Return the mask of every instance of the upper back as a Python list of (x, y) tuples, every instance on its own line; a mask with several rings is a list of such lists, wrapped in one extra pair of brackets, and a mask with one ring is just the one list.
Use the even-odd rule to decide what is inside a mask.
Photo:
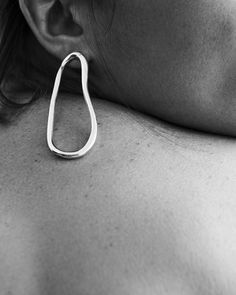
[[(26, 295), (30, 294), (68, 294), (110, 294), (168, 294), (236, 294), (236, 270), (234, 258), (236, 253), (236, 201), (235, 197), (236, 187), (236, 144), (233, 139), (212, 136), (181, 129), (123, 108), (115, 104), (93, 99), (99, 123), (99, 135), (96, 145), (88, 155), (79, 160), (67, 161), (55, 158), (47, 149), (45, 138), (48, 102), (42, 98), (13, 123), (9, 126), (0, 126), (1, 154), (0, 179), (1, 183), (0, 206), (0, 276), (1, 294), (9, 292)], [(81, 132), (85, 134), (86, 113), (81, 102), (75, 98), (67, 97), (62, 103), (56, 123), (57, 128), (55, 141), (62, 147), (75, 147)]]

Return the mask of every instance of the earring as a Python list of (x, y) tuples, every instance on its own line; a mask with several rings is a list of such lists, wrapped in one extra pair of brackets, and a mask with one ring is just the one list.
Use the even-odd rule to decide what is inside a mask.
[[(97, 122), (96, 117), (91, 100), (88, 89), (87, 85), (88, 81), (88, 64), (85, 57), (81, 53), (77, 52), (73, 52), (66, 57), (63, 61), (57, 73), (51, 98), (48, 117), (47, 134), (47, 143), (49, 148), (52, 152), (58, 156), (63, 158), (70, 159), (79, 158), (85, 155), (93, 146), (96, 140), (97, 136)], [(79, 150), (71, 152), (67, 152), (59, 150), (54, 144), (53, 141), (54, 119), (55, 115), (55, 107), (59, 89), (60, 84), (62, 75), (66, 64), (75, 59), (79, 59), (81, 66), (81, 78), (83, 95), (87, 106), (89, 111), (91, 122), (91, 132), (88, 140), (84, 147)]]

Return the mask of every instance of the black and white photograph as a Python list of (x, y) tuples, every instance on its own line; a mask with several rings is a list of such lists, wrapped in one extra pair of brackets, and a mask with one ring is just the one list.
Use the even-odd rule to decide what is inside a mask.
[(236, 295), (236, 0), (0, 0), (0, 295)]

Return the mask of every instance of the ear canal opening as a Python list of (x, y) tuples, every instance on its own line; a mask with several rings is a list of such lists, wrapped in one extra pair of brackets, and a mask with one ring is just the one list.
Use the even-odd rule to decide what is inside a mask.
[(82, 35), (83, 31), (80, 25), (79, 25), (75, 22), (71, 13), (64, 7), (63, 6), (60, 1), (56, 0), (50, 9), (49, 13), (48, 14), (48, 31), (50, 35), (55, 36), (63, 35), (72, 36), (77, 36)]

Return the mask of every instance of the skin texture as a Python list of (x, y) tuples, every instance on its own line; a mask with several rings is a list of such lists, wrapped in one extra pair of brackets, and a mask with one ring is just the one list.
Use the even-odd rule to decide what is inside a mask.
[(90, 62), (91, 68), (90, 80), (96, 91), (101, 97), (119, 102), (168, 121), (194, 128), (212, 132), (235, 135), (236, 126), (235, 113), (236, 106), (235, 99), (235, 78), (236, 70), (235, 66), (236, 6), (236, 2), (231, 0), (148, 0), (123, 0), (63, 1), (49, 0), (27, 1), (20, 0), (22, 10), (35, 35), (43, 46), (49, 51), (61, 59), (73, 51), (81, 51)]
[[(14, 123), (9, 126), (0, 125), (1, 159), (0, 183), (1, 188), (0, 199), (0, 294), (25, 295), (50, 295), (54, 294), (69, 295), (79, 294), (94, 295), (155, 295), (234, 295), (236, 291), (236, 268), (235, 264), (236, 248), (236, 182), (236, 153), (234, 140), (186, 131), (130, 111), (117, 105), (99, 100), (93, 99), (99, 123), (99, 138), (93, 150), (84, 158), (76, 161), (67, 161), (56, 158), (47, 150), (45, 135), (48, 100), (43, 98), (35, 104)], [(76, 96), (69, 97), (62, 95), (56, 122), (55, 142), (62, 148), (75, 148), (81, 135), (87, 133), (87, 114), (81, 100)]]
[[(65, 161), (54, 158), (47, 150), (45, 136), (48, 102), (42, 98), (14, 123), (7, 126), (0, 125), (1, 172), (0, 215), (0, 282), (2, 294), (33, 295), (69, 294), (108, 295), (151, 295), (155, 294), (166, 295), (234, 295), (236, 291), (236, 271), (234, 258), (236, 254), (236, 203), (235, 198), (236, 157), (234, 140), (180, 129), (108, 102), (93, 99), (99, 123), (99, 137), (95, 147), (88, 156), (78, 161)], [(39, 42), (50, 52), (61, 59), (72, 51), (81, 51), (90, 62), (91, 73), (90, 77), (97, 90), (104, 98), (124, 102), (145, 112), (187, 126), (217, 132), (234, 134), (234, 61), (235, 1), (163, 1), (116, 1), (115, 11), (111, 2), (105, 1), (20, 1), (21, 9)], [(59, 146), (74, 149), (77, 144), (77, 134), (86, 135), (87, 115), (81, 102), (74, 96), (70, 97), (64, 96), (61, 107), (58, 111), (55, 141)]]

